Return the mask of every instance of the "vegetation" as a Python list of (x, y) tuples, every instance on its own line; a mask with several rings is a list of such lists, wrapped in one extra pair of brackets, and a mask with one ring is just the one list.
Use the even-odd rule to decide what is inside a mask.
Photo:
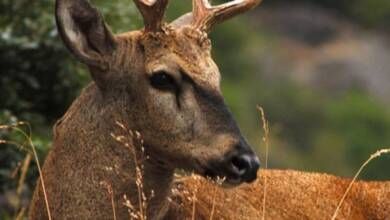
[[(264, 147), (260, 145), (261, 131), (256, 105), (262, 106), (268, 115), (271, 131), (270, 167), (289, 168), (332, 173), (350, 177), (368, 156), (382, 146), (390, 145), (390, 108), (388, 104), (373, 96), (363, 87), (354, 88), (340, 93), (301, 83), (288, 76), (277, 76), (269, 77), (270, 71), (260, 67), (257, 52), (266, 49), (268, 44), (280, 44), (273, 34), (248, 24), (249, 17), (242, 17), (222, 25), (211, 35), (214, 49), (214, 55), (223, 75), (223, 91), (226, 99), (245, 134), (262, 155)], [(51, 140), (51, 128), (56, 120), (63, 114), (82, 88), (91, 81), (86, 69), (75, 61), (67, 51), (58, 36), (53, 15), (53, 1), (0, 0), (0, 124), (10, 124), (20, 121), (27, 121), (31, 123), (34, 132), (33, 141), (42, 162), (50, 148)], [(287, 4), (312, 4), (338, 14), (359, 27), (373, 31), (389, 32), (390, 0), (357, 0), (353, 1), (309, 0), (290, 1), (278, 0), (264, 3), (264, 7), (276, 7)], [(111, 1), (95, 0), (96, 3), (115, 33), (119, 33), (140, 27), (141, 19), (130, 0)], [(0, 196), (16, 189), (17, 180), (11, 178), (13, 172), (25, 158), (25, 152), (10, 145), (0, 145)], [(373, 161), (362, 175), (364, 179), (389, 179), (390, 156), (384, 156), (383, 160)], [(30, 166), (26, 181), (27, 185), (23, 191), (27, 199), (31, 196), (31, 190), (39, 173), (35, 166)], [(176, 1), (169, 9), (168, 17), (172, 19), (183, 12), (189, 10), (189, 1)], [(0, 139), (23, 142), (22, 137), (16, 132), (7, 129), (0, 131)], [(260, 9), (251, 14), (261, 13), (265, 9)], [(271, 50), (262, 53), (273, 53)], [(255, 23), (254, 18), (250, 23)]]

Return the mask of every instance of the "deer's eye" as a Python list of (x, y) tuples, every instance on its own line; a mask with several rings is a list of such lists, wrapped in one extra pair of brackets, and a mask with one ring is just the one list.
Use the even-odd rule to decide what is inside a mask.
[(159, 71), (155, 73), (150, 77), (150, 82), (153, 87), (160, 90), (176, 90), (176, 83), (173, 77), (171, 76), (167, 73), (163, 71)]

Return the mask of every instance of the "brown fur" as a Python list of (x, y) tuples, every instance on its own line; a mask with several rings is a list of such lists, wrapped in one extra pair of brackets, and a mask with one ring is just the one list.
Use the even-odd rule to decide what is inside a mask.
[[(126, 195), (136, 208), (139, 204), (134, 155), (143, 155), (142, 148), (134, 143), (126, 129), (142, 133), (146, 158), (143, 162), (143, 189), (148, 199), (146, 214), (149, 220), (187, 216), (186, 209), (177, 209), (177, 204), (171, 208), (167, 198), (171, 193), (174, 169), (179, 168), (206, 176), (223, 176), (233, 185), (254, 181), (259, 164), (256, 156), (244, 139), (225, 104), (220, 89), (220, 73), (211, 56), (211, 43), (202, 29), (195, 29), (187, 22), (190, 17), (186, 16), (171, 25), (161, 22), (160, 17), (153, 17), (150, 7), (138, 0), (138, 5), (148, 17), (144, 17), (148, 27), (144, 30), (130, 32), (119, 35), (112, 35), (98, 11), (85, 0), (56, 0), (56, 17), (60, 35), (71, 52), (90, 69), (94, 82), (85, 89), (55, 126), (53, 146), (43, 166), (43, 177), (46, 187), (49, 210), (53, 219), (113, 219), (113, 210), (110, 196), (106, 186), (111, 185), (117, 219), (130, 219), (128, 209), (124, 204)], [(319, 215), (322, 211), (329, 213), (342, 191), (345, 181), (329, 176), (276, 171), (270, 172), (268, 208), (267, 214), (276, 218), (299, 218), (324, 217)], [(237, 193), (231, 206), (219, 207), (222, 203), (218, 200), (218, 209), (223, 208), (231, 219), (241, 216), (258, 217), (260, 212), (255, 208), (261, 199), (262, 185), (257, 184), (233, 190), (218, 190), (224, 201)], [(207, 14), (207, 30), (214, 24), (254, 6), (260, 2), (250, 0), (212, 9), (202, 8)], [(357, 209), (360, 216), (378, 218), (389, 211), (379, 207), (380, 201), (388, 201), (388, 193), (381, 192), (382, 184), (365, 186), (368, 198), (382, 198), (376, 202), (367, 201), (373, 211)], [(48, 218), (42, 190), (38, 182), (31, 204), (29, 216), (30, 220), (43, 220)], [(151, 79), (163, 71), (175, 82), (175, 91), (154, 88)], [(196, 216), (207, 218), (210, 190), (211, 185), (202, 181), (199, 197), (203, 208)], [(234, 164), (233, 159), (245, 155), (248, 162), (243, 169)], [(111, 134), (130, 138), (127, 146), (114, 139)], [(195, 183), (187, 179), (183, 184), (190, 192)], [(317, 199), (318, 209), (305, 201)], [(217, 19), (210, 23), (214, 13), (218, 14)], [(125, 126), (125, 130), (117, 126), (117, 121)], [(167, 1), (159, 1), (162, 8)], [(186, 206), (186, 200), (182, 198), (182, 203)], [(359, 201), (359, 206), (366, 201)]]
[[(176, 181), (176, 188), (172, 206), (176, 208), (171, 210), (171, 219), (192, 219), (193, 213), (193, 193), (197, 188), (195, 212), (195, 219), (210, 219), (213, 205), (215, 204), (213, 219), (238, 219), (243, 220), (262, 219), (264, 179), (267, 176), (267, 189), (266, 198), (265, 219), (271, 219), (275, 220), (282, 219), (300, 219), (331, 220), (338, 204), (351, 181), (350, 179), (345, 179), (325, 174), (311, 173), (288, 170), (262, 170), (259, 174), (259, 178), (252, 184), (246, 184), (233, 189), (223, 189), (202, 178), (187, 177)], [(337, 219), (362, 220), (366, 219), (375, 220), (390, 220), (390, 182), (365, 182), (361, 181), (355, 183), (343, 204)]]

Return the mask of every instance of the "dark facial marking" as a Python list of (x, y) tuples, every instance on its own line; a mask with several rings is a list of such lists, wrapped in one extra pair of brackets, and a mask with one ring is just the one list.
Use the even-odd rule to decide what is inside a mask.
[(240, 133), (238, 127), (229, 110), (225, 104), (224, 100), (221, 94), (216, 91), (211, 90), (202, 86), (198, 84), (194, 83), (193, 85), (196, 99), (204, 113), (203, 115), (207, 118), (207, 122), (209, 123), (209, 127), (219, 133), (229, 133), (238, 134)]

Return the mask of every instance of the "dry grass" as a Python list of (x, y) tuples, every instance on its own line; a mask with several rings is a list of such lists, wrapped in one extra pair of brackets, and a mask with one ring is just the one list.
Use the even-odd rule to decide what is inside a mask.
[[(33, 155), (38, 169), (41, 186), (43, 191), (46, 208), (47, 209), (48, 219), (51, 220), (51, 216), (49, 204), (47, 197), (47, 195), (41, 167), (35, 146), (32, 140), (32, 130), (30, 124), (26, 122), (17, 122), (17, 123), (10, 125), (2, 125), (1, 124), (0, 129), (8, 129), (13, 130), (20, 133), (25, 139), (27, 143), (24, 143), (20, 144), (16, 142), (5, 140), (0, 140), (0, 144), (4, 143), (5, 144), (10, 144), (18, 147), (25, 150), (31, 154), (31, 151)], [(24, 161), (26, 164), (22, 170), (22, 174), (21, 178), (23, 178), (23, 180), (19, 181), (19, 185), (24, 183), (25, 176), (27, 172), (29, 162)], [(27, 134), (21, 127), (22, 127), (25, 126), (29, 129)], [(29, 147), (25, 146), (28, 145)]]
[(18, 181), (18, 186), (16, 191), (18, 196), (22, 196), (21, 195), (25, 181), (28, 171), (32, 158), (31, 154), (27, 154), (24, 160), (23, 165), (21, 169), (21, 172), (20, 177)]
[(111, 134), (112, 137), (118, 142), (130, 150), (134, 159), (135, 175), (135, 182), (137, 187), (138, 207), (136, 208), (127, 197), (126, 195), (122, 195), (125, 201), (124, 205), (129, 209), (130, 218), (132, 219), (147, 220), (147, 212), (148, 204), (149, 200), (153, 198), (155, 192), (151, 191), (148, 199), (146, 195), (144, 187), (144, 166), (143, 164), (145, 159), (148, 159), (145, 156), (144, 142), (141, 135), (138, 131), (133, 131), (129, 129), (123, 124), (119, 122), (116, 122), (117, 126), (124, 132), (124, 135), (119, 135)]
[(15, 218), (15, 220), (23, 220), (25, 215), (26, 209), (26, 207), (22, 207), (21, 209)]
[(110, 198), (112, 208), (113, 212), (113, 219), (115, 220), (117, 219), (116, 214), (116, 210), (114, 198), (114, 192), (112, 186), (112, 185), (105, 181), (101, 182), (100, 184), (105, 187), (107, 191)]
[(198, 190), (198, 185), (195, 185), (195, 187), (192, 193), (193, 195), (191, 199), (192, 201), (192, 215), (191, 219), (194, 220), (195, 220), (196, 209), (197, 195), (196, 197)]
[[(265, 144), (265, 165), (264, 169), (268, 169), (268, 165), (269, 147), (269, 132), (270, 132), (269, 128), (269, 124), (266, 118), (265, 112), (263, 108), (258, 106), (257, 108), (260, 112), (261, 119), (262, 121), (264, 134), (263, 139), (262, 139)], [(263, 193), (262, 213), (262, 220), (265, 220), (266, 206), (267, 185), (267, 176), (264, 176)]]
[(212, 207), (209, 220), (213, 220), (215, 211), (216, 201), (217, 192), (217, 188), (215, 187), (213, 191), (213, 196)]

